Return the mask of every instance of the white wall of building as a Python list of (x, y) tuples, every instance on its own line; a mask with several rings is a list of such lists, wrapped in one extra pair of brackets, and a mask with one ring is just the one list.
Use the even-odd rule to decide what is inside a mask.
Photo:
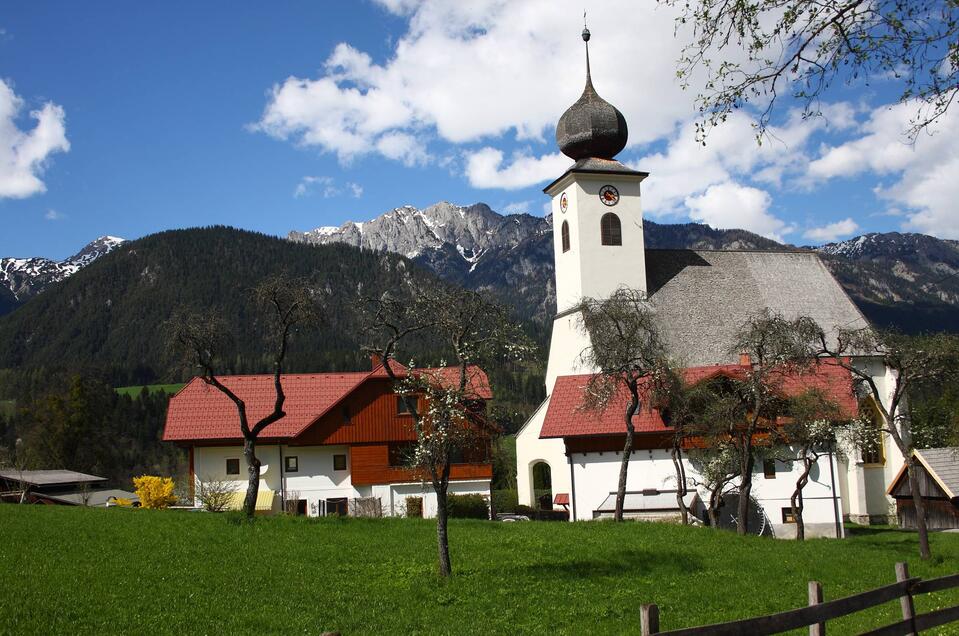
[[(423, 496), (424, 516), (433, 517), (436, 513), (436, 497), (429, 484), (414, 483), (353, 486), (350, 477), (350, 455), (348, 446), (264, 446), (257, 447), (257, 456), (265, 467), (261, 472), (260, 491), (270, 490), (276, 493), (273, 510), (280, 511), (281, 487), (280, 457), (297, 456), (297, 472), (289, 472), (284, 469), (282, 477), (287, 499), (307, 500), (307, 515), (318, 516), (324, 513), (326, 500), (342, 498), (352, 499), (378, 497), (385, 515), (405, 515), (406, 496)], [(247, 484), (246, 465), (241, 446), (225, 447), (194, 447), (194, 471), (197, 487), (202, 481), (213, 480), (228, 482), (236, 491), (245, 491)], [(467, 494), (476, 493), (490, 497), (490, 484), (489, 480), (459, 480), (450, 482), (448, 493)], [(239, 459), (240, 475), (226, 474), (227, 459)], [(343, 471), (334, 470), (334, 455), (347, 455), (347, 469)]]
[[(646, 291), (644, 239), (640, 191), (641, 175), (592, 174), (572, 173), (552, 187), (550, 191), (554, 224), (554, 242), (556, 273), (557, 307), (559, 313), (573, 306), (584, 297), (605, 298), (622, 285)], [(600, 218), (611, 211), (620, 218), (622, 233), (622, 246), (601, 245)], [(605, 185), (613, 185), (621, 195), (618, 204), (609, 207), (600, 200), (599, 191)], [(561, 228), (563, 221), (568, 222), (570, 231), (570, 248), (566, 253), (562, 251)], [(566, 213), (561, 210), (560, 201), (565, 192), (568, 203)]]
[(548, 398), (540, 406), (516, 435), (517, 479), (518, 501), (521, 505), (534, 506), (532, 470), (535, 464), (545, 462), (550, 468), (552, 494), (571, 493), (569, 464), (565, 452), (565, 445), (562, 439), (540, 439), (539, 437), (548, 406)]
[[(594, 513), (616, 488), (621, 464), (622, 452), (573, 453), (573, 467), (575, 486), (575, 510), (577, 521), (594, 519)], [(764, 510), (776, 536), (785, 537), (794, 536), (795, 525), (782, 523), (782, 509), (790, 507), (790, 498), (801, 470), (799, 462), (777, 462), (776, 478), (765, 479), (760, 461), (753, 476), (752, 495)], [(803, 491), (804, 509), (807, 536), (835, 536), (836, 506), (841, 505), (833, 496), (828, 457), (822, 457), (811, 472), (809, 483)], [(638, 450), (633, 453), (627, 474), (627, 492), (636, 492), (649, 489), (661, 490), (676, 490), (677, 484), (674, 466), (668, 450)], [(690, 498), (700, 477), (694, 462), (684, 459)], [(705, 501), (708, 497), (706, 492), (700, 492), (701, 499)]]

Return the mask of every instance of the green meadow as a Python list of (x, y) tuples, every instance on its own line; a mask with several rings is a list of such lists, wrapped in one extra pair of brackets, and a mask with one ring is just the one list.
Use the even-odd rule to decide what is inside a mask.
[[(450, 530), (454, 576), (446, 582), (435, 575), (435, 526), (430, 520), (272, 517), (246, 522), (235, 516), (187, 512), (0, 505), (0, 634), (311, 633), (334, 629), (346, 634), (638, 633), (640, 604), (659, 603), (664, 630), (761, 615), (805, 605), (808, 579), (822, 581), (827, 601), (894, 581), (894, 562), (907, 560), (914, 576), (933, 577), (959, 571), (959, 534), (932, 535), (933, 560), (919, 562), (915, 534), (889, 529), (853, 529), (850, 539), (791, 542), (662, 524), (630, 523), (503, 523), (453, 519)], [(898, 602), (829, 624), (829, 634), (851, 634), (898, 619)], [(918, 599), (919, 612), (959, 602), (955, 590)], [(942, 633), (959, 633), (958, 623)]]

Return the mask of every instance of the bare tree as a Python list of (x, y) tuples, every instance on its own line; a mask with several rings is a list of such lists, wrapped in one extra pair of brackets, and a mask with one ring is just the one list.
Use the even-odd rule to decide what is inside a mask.
[(748, 514), (756, 454), (755, 449), (758, 433), (777, 434), (776, 419), (785, 409), (783, 384), (786, 378), (802, 373), (817, 364), (816, 349), (818, 335), (821, 331), (817, 323), (806, 316), (790, 320), (768, 310), (764, 310), (745, 322), (739, 330), (732, 352), (749, 356), (750, 363), (739, 376), (724, 380), (727, 396), (731, 398), (727, 433), (731, 442), (736, 447), (740, 462), (739, 498), (737, 516), (737, 532), (745, 535), (748, 531)]
[(257, 308), (267, 316), (268, 326), (267, 336), (275, 396), (273, 410), (250, 426), (245, 401), (219, 380), (218, 373), (220, 358), (230, 339), (226, 323), (218, 315), (180, 314), (171, 319), (172, 341), (192, 366), (199, 370), (201, 380), (227, 396), (236, 405), (240, 431), (244, 440), (244, 454), (248, 470), (248, 485), (243, 507), (245, 515), (253, 517), (259, 485), (261, 463), (256, 454), (256, 439), (266, 427), (285, 417), (283, 406), (286, 398), (282, 385), (283, 368), (291, 336), (298, 327), (316, 319), (316, 297), (305, 281), (289, 279), (283, 276), (271, 276), (252, 289), (252, 299)]
[[(855, 330), (839, 329), (835, 344), (830, 343), (825, 333), (820, 332), (820, 354), (831, 356), (836, 363), (850, 372), (868, 392), (881, 416), (883, 431), (889, 434), (906, 461), (913, 502), (916, 509), (917, 525), (921, 559), (928, 559), (931, 555), (925, 516), (925, 506), (919, 487), (922, 469), (913, 452), (915, 448), (909, 410), (906, 404), (907, 394), (913, 386), (930, 381), (941, 381), (955, 376), (959, 354), (959, 336), (952, 334), (909, 336), (893, 332), (864, 328)], [(852, 356), (865, 356), (875, 358), (887, 368), (888, 388), (885, 394), (868, 368), (855, 363)]]
[(617, 490), (614, 520), (622, 522), (629, 460), (631, 456), (635, 431), (633, 419), (640, 409), (642, 399), (649, 389), (647, 379), (666, 367), (666, 349), (642, 291), (622, 287), (606, 299), (585, 298), (580, 305), (581, 325), (589, 337), (590, 345), (579, 355), (586, 366), (598, 370), (587, 383), (584, 409), (603, 411), (618, 403), (617, 398), (624, 389), (628, 394), (628, 401), (625, 406), (624, 419), (626, 432)]
[[(368, 350), (381, 358), (386, 372), (393, 382), (411, 416), (416, 439), (408, 464), (430, 481), (437, 498), (437, 540), (440, 575), (449, 576), (452, 572), (448, 540), (448, 490), (451, 468), (456, 455), (477, 442), (476, 420), (481, 414), (471, 411), (477, 403), (476, 364), (520, 360), (533, 350), (525, 334), (510, 318), (506, 310), (478, 293), (449, 287), (423, 285), (414, 288), (408, 298), (398, 298), (387, 294), (363, 301), (363, 321), (369, 340)], [(393, 360), (398, 348), (416, 334), (427, 335), (438, 340), (452, 351), (453, 363), (427, 373), (416, 369), (412, 362), (405, 370)]]
[(27, 454), (24, 449), (23, 439), (17, 438), (15, 442), (13, 450), (9, 451), (4, 448), (0, 448), (0, 468), (9, 468), (13, 470), (17, 476), (16, 480), (19, 486), (19, 499), (18, 503), (22, 504), (26, 502), (29, 492), (29, 484), (23, 479), (23, 474), (28, 464)]
[(913, 138), (945, 114), (959, 91), (959, 4), (953, 1), (927, 0), (843, 0), (836, 2), (820, 0), (694, 0), (658, 0), (663, 4), (680, 9), (676, 33), (692, 28), (691, 41), (684, 50), (678, 64), (678, 74), (686, 88), (702, 74), (706, 77), (696, 100), (703, 120), (697, 123), (697, 137), (703, 140), (710, 129), (750, 102), (763, 108), (757, 125), (760, 137), (766, 131), (779, 96), (783, 91), (803, 103), (803, 116), (819, 115), (819, 101), (835, 81), (868, 82), (878, 77), (901, 85), (900, 102), (913, 102), (914, 114), (908, 134)]
[(718, 439), (690, 450), (689, 454), (691, 461), (698, 465), (700, 478), (694, 478), (694, 484), (705, 489), (708, 494), (706, 502), (707, 518), (711, 528), (720, 529), (720, 509), (723, 504), (723, 498), (732, 488), (735, 480), (739, 475), (740, 463), (737, 450), (729, 443), (728, 439)]
[(196, 493), (196, 498), (203, 509), (209, 512), (221, 512), (227, 509), (233, 500), (235, 492), (231, 482), (221, 480), (208, 477), (202, 477), (197, 480)]
[(820, 457), (833, 451), (836, 446), (837, 433), (851, 422), (849, 414), (844, 414), (837, 403), (830, 399), (821, 390), (813, 389), (791, 398), (788, 405), (788, 416), (780, 426), (779, 435), (785, 446), (785, 453), (790, 460), (801, 462), (802, 468), (790, 499), (793, 516), (797, 527), (796, 539), (801, 541), (805, 539), (803, 491), (809, 481), (810, 474)]

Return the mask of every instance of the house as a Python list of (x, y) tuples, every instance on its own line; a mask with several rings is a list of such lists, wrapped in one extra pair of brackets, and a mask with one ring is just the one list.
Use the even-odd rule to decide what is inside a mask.
[[(615, 492), (626, 428), (619, 415), (599, 415), (582, 410), (582, 390), (594, 369), (585, 367), (581, 353), (590, 346), (576, 306), (583, 297), (606, 298), (623, 285), (643, 292), (663, 332), (671, 356), (697, 375), (734, 371), (737, 365), (751, 364), (733, 350), (736, 332), (747, 319), (765, 309), (793, 318), (804, 314), (814, 319), (834, 341), (837, 328), (865, 327), (869, 324), (814, 252), (791, 249), (772, 251), (680, 249), (647, 249), (644, 244), (641, 185), (648, 175), (614, 159), (627, 143), (627, 124), (621, 113), (598, 95), (591, 81), (587, 54), (586, 86), (580, 99), (561, 116), (555, 133), (560, 150), (575, 163), (543, 190), (551, 199), (554, 237), (557, 313), (554, 319), (546, 375), (546, 398), (517, 434), (517, 479), (520, 503), (531, 506), (547, 481), (536, 476), (546, 474), (554, 500), (570, 501), (571, 521), (605, 516), (611, 492)], [(807, 534), (842, 535), (842, 518), (862, 523), (886, 522), (891, 501), (885, 491), (902, 459), (886, 434), (877, 452), (824, 455), (813, 469), (811, 481), (804, 492)], [(632, 494), (674, 492), (677, 486), (661, 419), (647, 410), (636, 417), (641, 421), (628, 474), (627, 491)], [(753, 493), (774, 535), (794, 535), (795, 524), (785, 510), (800, 467), (798, 462), (757, 462)], [(844, 404), (875, 418), (879, 414), (868, 401), (853, 403), (850, 373), (824, 364), (820, 378)], [(862, 357), (850, 360), (868, 372), (887, 400), (892, 390), (892, 373), (877, 359)], [(687, 475), (692, 497), (696, 495), (697, 468), (689, 464)], [(634, 495), (638, 516), (646, 499)]]
[[(261, 512), (288, 510), (311, 516), (354, 513), (404, 515), (408, 497), (420, 499), (424, 516), (434, 516), (437, 504), (431, 487), (404, 465), (407, 453), (416, 438), (411, 417), (379, 360), (373, 359), (370, 371), (338, 373), (292, 374), (282, 375), (286, 416), (262, 430), (255, 452), (262, 463), (260, 486), (256, 509)], [(196, 489), (208, 482), (227, 483), (237, 494), (233, 504), (238, 507), (247, 484), (242, 438), (235, 403), (200, 378), (193, 378), (170, 401), (163, 439), (188, 448), (191, 477)], [(492, 465), (486, 448), (471, 450), (451, 466), (450, 494), (478, 493), (489, 496)], [(218, 376), (221, 382), (245, 401), (252, 423), (272, 411), (274, 400), (273, 375)], [(476, 425), (481, 426), (485, 404), (492, 396), (485, 371), (476, 366), (469, 368), (469, 387), (475, 399), (471, 409), (477, 414)], [(452, 369), (426, 369), (442, 382)], [(402, 377), (407, 371), (393, 361)]]
[(106, 488), (107, 478), (87, 474), (69, 470), (24, 470), (9, 469), (0, 471), (0, 501), (11, 503), (21, 503), (56, 505), (83, 505), (97, 507), (105, 507), (113, 505), (118, 498), (138, 502), (138, 497), (133, 493), (127, 491)]
[[(917, 449), (912, 452), (917, 459), (921, 468), (919, 483), (919, 491), (925, 505), (927, 528), (931, 530), (952, 529), (959, 529), (959, 446), (946, 448)], [(899, 525), (906, 528), (916, 529), (916, 515), (905, 461), (888, 489), (888, 494), (894, 498)]]

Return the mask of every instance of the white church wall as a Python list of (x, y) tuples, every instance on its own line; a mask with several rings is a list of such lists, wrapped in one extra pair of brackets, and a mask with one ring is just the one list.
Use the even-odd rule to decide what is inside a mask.
[[(598, 508), (617, 487), (622, 456), (620, 452), (573, 453), (576, 520), (592, 520)], [(795, 525), (783, 523), (782, 509), (790, 507), (790, 498), (801, 470), (799, 462), (776, 462), (776, 478), (765, 478), (761, 461), (753, 477), (752, 495), (764, 510), (776, 537), (795, 536)], [(835, 536), (836, 520), (836, 506), (842, 506), (834, 497), (828, 457), (822, 457), (812, 471), (809, 483), (804, 490), (804, 519), (808, 536)], [(675, 469), (668, 450), (637, 450), (631, 458), (627, 476), (627, 491), (636, 492), (646, 489), (676, 490)], [(691, 496), (700, 477), (694, 462), (685, 459), (685, 467)], [(705, 501), (708, 495), (701, 491), (700, 496)]]
[(568, 461), (565, 454), (565, 445), (562, 439), (540, 439), (539, 437), (548, 406), (548, 399), (540, 405), (516, 436), (517, 478), (518, 501), (522, 505), (533, 506), (534, 502), (532, 473), (534, 464), (545, 462), (550, 466), (551, 486), (553, 496), (560, 493), (571, 493)]
[(545, 380), (548, 394), (550, 393), (557, 377), (564, 376), (590, 373), (594, 370), (582, 362), (581, 355), (590, 345), (590, 341), (580, 322), (580, 311), (557, 318), (554, 321), (550, 344), (549, 355)]

